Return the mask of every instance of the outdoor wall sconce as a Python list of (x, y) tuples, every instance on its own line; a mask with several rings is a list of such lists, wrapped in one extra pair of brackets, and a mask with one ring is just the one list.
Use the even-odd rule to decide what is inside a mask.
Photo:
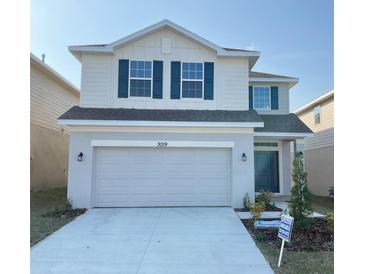
[(83, 159), (83, 154), (81, 151), (78, 155), (77, 159), (78, 161), (82, 161)]
[(242, 153), (242, 161), (246, 161), (247, 158), (245, 153)]

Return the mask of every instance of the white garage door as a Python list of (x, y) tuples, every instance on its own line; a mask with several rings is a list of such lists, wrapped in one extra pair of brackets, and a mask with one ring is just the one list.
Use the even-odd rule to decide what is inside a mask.
[(94, 183), (94, 207), (123, 207), (146, 206), (226, 206), (230, 204), (230, 150), (218, 148), (102, 148), (96, 148)]

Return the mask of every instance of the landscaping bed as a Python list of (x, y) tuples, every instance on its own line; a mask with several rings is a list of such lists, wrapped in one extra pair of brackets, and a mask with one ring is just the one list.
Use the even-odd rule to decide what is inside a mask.
[[(325, 218), (312, 218), (308, 227), (304, 229), (298, 229), (293, 231), (290, 243), (286, 243), (285, 248), (289, 251), (334, 251), (334, 234), (331, 230)], [(265, 243), (272, 246), (280, 247), (281, 243), (281, 239), (278, 238), (278, 230), (272, 229), (255, 229), (254, 226), (253, 221), (249, 219), (245, 220), (241, 220), (241, 221), (247, 229), (253, 238), (256, 242)]]
[(43, 217), (56, 217), (63, 218), (76, 217), (86, 212), (86, 209), (84, 208), (75, 208), (77, 209), (67, 208), (68, 207), (61, 209), (57, 209), (46, 213), (41, 215)]
[(31, 246), (43, 239), (71, 221), (77, 216), (84, 213), (87, 209), (72, 209), (67, 200), (65, 187), (60, 189), (54, 189), (30, 193), (30, 211), (31, 215), (30, 230), (30, 244)]

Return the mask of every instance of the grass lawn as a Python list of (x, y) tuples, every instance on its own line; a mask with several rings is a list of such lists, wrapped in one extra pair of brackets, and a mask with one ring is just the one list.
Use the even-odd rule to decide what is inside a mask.
[(288, 251), (284, 250), (281, 267), (279, 269), (277, 266), (280, 250), (280, 249), (274, 246), (269, 245), (265, 243), (257, 243), (257, 245), (260, 249), (266, 259), (270, 264), (275, 273), (285, 274), (286, 273), (290, 274), (297, 273), (304, 274), (308, 273), (312, 274), (316, 273), (321, 274), (334, 273), (334, 252), (300, 252)]
[(35, 192), (31, 192), (30, 201), (31, 214), (30, 241), (31, 246), (43, 239), (66, 224), (74, 219), (76, 217), (42, 217), (41, 215), (49, 212), (55, 210), (56, 207), (60, 209), (65, 207), (67, 199), (66, 196), (66, 188), (62, 188), (60, 189), (54, 189), (45, 191)]
[(317, 212), (325, 215), (329, 212), (334, 212), (334, 200), (330, 198), (326, 197), (313, 196), (312, 203), (313, 210)]

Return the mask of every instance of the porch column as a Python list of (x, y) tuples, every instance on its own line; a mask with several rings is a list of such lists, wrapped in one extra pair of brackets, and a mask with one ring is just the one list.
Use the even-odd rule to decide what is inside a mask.
[(297, 142), (295, 138), (293, 142), (294, 148), (294, 158), (296, 156), (297, 152)]

